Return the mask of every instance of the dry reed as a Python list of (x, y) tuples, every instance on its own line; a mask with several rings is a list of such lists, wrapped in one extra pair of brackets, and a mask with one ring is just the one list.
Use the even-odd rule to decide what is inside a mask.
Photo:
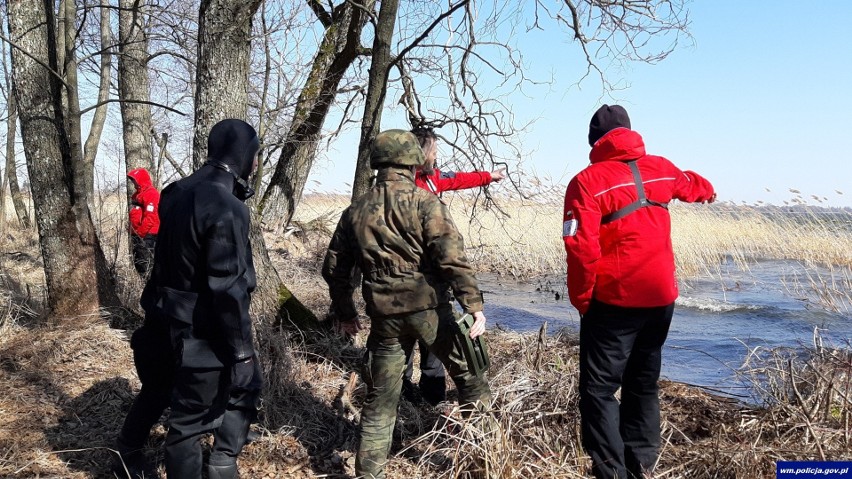
[[(852, 219), (852, 213), (799, 205), (795, 208), (736, 206), (728, 204), (694, 205), (676, 203), (671, 204), (672, 232), (678, 275), (683, 279), (707, 276), (724, 279), (723, 265), (730, 264), (746, 272), (756, 259), (776, 259), (799, 262), (800, 277), (789, 277), (787, 288), (830, 309), (849, 312), (852, 307)], [(558, 193), (540, 194), (531, 199), (497, 198), (498, 206), (491, 203), (473, 208), (472, 194), (464, 192), (444, 193), (443, 198), (465, 238), (467, 253), (476, 270), (525, 279), (554, 274), (565, 275), (564, 247), (561, 240), (562, 198)], [(308, 230), (332, 231), (342, 211), (349, 203), (348, 197), (341, 195), (306, 195), (297, 212), (296, 225)]]

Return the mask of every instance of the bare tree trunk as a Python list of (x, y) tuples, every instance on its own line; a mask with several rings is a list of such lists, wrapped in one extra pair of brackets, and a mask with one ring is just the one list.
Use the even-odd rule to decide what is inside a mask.
[(169, 134), (164, 132), (162, 135), (157, 135), (155, 131), (152, 131), (152, 135), (159, 151), (158, 155), (157, 168), (158, 173), (156, 184), (157, 188), (162, 188), (162, 182), (163, 158), (167, 159), (171, 165), (181, 178), (188, 176), (179, 163), (177, 163), (168, 150)]
[[(260, 0), (245, 1), (239, 0), (203, 0), (199, 9), (197, 78), (195, 97), (195, 134), (193, 142), (193, 166), (197, 169), (207, 160), (207, 138), (213, 125), (227, 118), (246, 119), (248, 111), (248, 90), (249, 56), (251, 45), (251, 27), (252, 17), (260, 5)], [(252, 311), (273, 311), (284, 316), (316, 319), (311, 312), (299, 303), (282, 283), (269, 258), (260, 225), (260, 219), (253, 214), (251, 235), (258, 286), (252, 297)]]
[[(17, 103), (10, 90), (8, 105), (6, 159), (5, 176), (4, 181), (8, 184), (11, 197), (19, 223), (23, 227), (28, 229), (31, 225), (31, 221), (21, 193), (17, 173), (15, 143), (17, 120)], [(5, 216), (5, 208), (3, 211)]]
[[(144, 6), (140, 0), (119, 0), (119, 24), (118, 92), (120, 97), (120, 108), (122, 119), (122, 137), (123, 141), (126, 173), (138, 168), (143, 168), (150, 172), (156, 183), (158, 171), (155, 167), (152, 142), (150, 140), (152, 133), (152, 117), (150, 104), (144, 102), (150, 101), (148, 69), (148, 45)], [(129, 238), (126, 252), (132, 264), (137, 261), (138, 250), (133, 248), (133, 238)], [(128, 203), (134, 191), (128, 181), (125, 192)]]
[[(56, 25), (56, 40), (57, 70), (62, 78), (64, 74), (63, 70), (65, 63), (65, 59), (66, 47), (65, 43), (66, 39), (66, 23), (65, 10), (68, 0), (58, 0), (58, 14), (55, 21)], [(68, 105), (67, 100), (67, 91), (63, 88), (61, 91), (61, 103), (63, 110), (67, 110)], [(73, 21), (71, 27), (72, 32), (75, 30)], [(71, 0), (73, 5), (75, 0)], [(47, 3), (44, 8), (48, 8)]]
[[(7, 184), (6, 177), (3, 173), (0, 173), (0, 234), (5, 234), (6, 230), (6, 188)], [(0, 244), (2, 244), (3, 239), (0, 239)]]
[(257, 215), (253, 213), (250, 235), (253, 248), (253, 259), (255, 266), (258, 285), (252, 297), (251, 309), (254, 314), (274, 312), (276, 317), (276, 325), (294, 326), (301, 330), (309, 330), (322, 329), (324, 326), (312, 312), (304, 306), (281, 280), (270, 259), (263, 237), (260, 219)]
[[(261, 19), (261, 33), (263, 44), (264, 71), (258, 109), (258, 122), (257, 131), (261, 144), (258, 153), (258, 161), (253, 188), (257, 191), (261, 191), (265, 171), (263, 158), (267, 147), (264, 143), (266, 138), (268, 118), (267, 117), (267, 99), (269, 91), (271, 79), (271, 71), (272, 55), (270, 45), (269, 31), (266, 17), (268, 2), (263, 2), (261, 8), (260, 21)], [(262, 211), (262, 205), (258, 205), (258, 212)], [(263, 216), (260, 212), (258, 216)]]
[(198, 52), (196, 76), (195, 117), (193, 147), (193, 169), (198, 169), (207, 159), (207, 137), (212, 126), (221, 120), (229, 118), (247, 119), (248, 83), (252, 18), (262, 0), (201, 0), (199, 12)]
[[(64, 33), (65, 37), (64, 66), (65, 89), (67, 101), (67, 112), (64, 119), (68, 129), (65, 135), (69, 149), (73, 200), (71, 205), (77, 217), (82, 217), (88, 215), (88, 209), (93, 191), (89, 186), (93, 184), (93, 178), (87, 178), (89, 172), (88, 167), (84, 162), (81, 142), (82, 134), (78, 84), (75, 36), (76, 32), (76, 6), (74, 1), (65, 0), (59, 3), (64, 6), (64, 11), (60, 11), (60, 15), (64, 15), (65, 21)], [(86, 237), (94, 235), (94, 228), (91, 232), (85, 231), (90, 226), (84, 223), (79, 226)], [(81, 166), (83, 171), (74, 171)]]
[(366, 22), (365, 11), (371, 11), (375, 0), (368, 0), (363, 5), (357, 6), (345, 1), (331, 13), (324, 11), (317, 1), (312, 4), (317, 16), (325, 27), (325, 34), (313, 62), (312, 70), (299, 96), (290, 129), (282, 146), (282, 151), (274, 173), (260, 203), (261, 212), (273, 196), (284, 208), (285, 214), (283, 224), (289, 223), (300, 200), (315, 157), (316, 149), (327, 113), (337, 93), (338, 86), (345, 72), (360, 53), (360, 36)]
[[(213, 125), (226, 118), (246, 119), (251, 25), (253, 15), (259, 6), (261, 0), (203, 0), (200, 7), (199, 20), (197, 75), (195, 103), (195, 122), (193, 164), (196, 169), (206, 161), (207, 138)], [(250, 236), (253, 247), (254, 261), (259, 285), (253, 295), (252, 311), (275, 311), (279, 316), (309, 323), (316, 323), (316, 317), (299, 302), (282, 283), (268, 256), (260, 225), (260, 218), (253, 214)]]
[(369, 149), (372, 142), (381, 127), (381, 115), (386, 93), (388, 75), (391, 62), (390, 48), (398, 9), (398, 0), (382, 0), (374, 40), (371, 66), (369, 72), (368, 88), (362, 123), (356, 168), (353, 184), (352, 198), (354, 199), (366, 193), (369, 188), (369, 181), (372, 171), (369, 164)]
[[(54, 318), (96, 314), (102, 305), (116, 305), (117, 301), (100, 245), (95, 233), (87, 203), (88, 194), (82, 179), (82, 154), (79, 135), (74, 143), (67, 131), (61, 102), (63, 88), (76, 98), (76, 79), (73, 75), (63, 82), (58, 72), (53, 1), (8, 0), (8, 20), (11, 39), (21, 50), (12, 48), (12, 62), (15, 94), (20, 108), (21, 128), (32, 190), (47, 285), (49, 310)], [(80, 111), (68, 98), (72, 114)], [(68, 122), (79, 125), (79, 115)], [(73, 62), (66, 59), (66, 66), (73, 66)]]
[(123, 125), (123, 137), (126, 172), (138, 168), (144, 168), (155, 174), (153, 148), (150, 139), (152, 128), (151, 109), (149, 104), (141, 103), (150, 101), (149, 83), (147, 62), (148, 56), (147, 36), (144, 25), (144, 14), (142, 2), (138, 0), (119, 0), (119, 42), (118, 79), (119, 93), (121, 100), (120, 107)]
[(84, 146), (83, 164), (85, 165), (84, 175), (87, 182), (88, 191), (94, 191), (94, 166), (100, 140), (106, 118), (110, 84), (111, 72), (111, 55), (110, 50), (112, 43), (112, 34), (110, 26), (110, 9), (108, 0), (102, 0), (100, 4), (100, 25), (101, 47), (100, 81), (98, 99), (99, 106), (95, 109), (91, 124), (90, 131)]

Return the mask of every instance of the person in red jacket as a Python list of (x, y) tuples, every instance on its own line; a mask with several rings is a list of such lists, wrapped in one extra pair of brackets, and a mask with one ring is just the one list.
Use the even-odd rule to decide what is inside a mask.
[[(710, 182), (694, 172), (682, 171), (665, 158), (646, 154), (642, 137), (632, 129), (626, 110), (618, 105), (603, 105), (592, 117), (588, 134), (591, 164), (573, 178), (567, 188), (564, 205), (563, 239), (567, 255), (567, 279), (570, 301), (580, 314), (580, 403), (582, 442), (593, 463), (593, 474), (598, 478), (648, 477), (658, 458), (660, 443), (659, 380), (662, 348), (668, 333), (678, 292), (670, 230), (669, 202), (675, 199), (687, 202), (714, 202), (716, 195)], [(620, 387), (621, 403), (613, 396)]]
[(426, 157), (426, 164), (418, 170), (415, 179), (417, 186), (437, 194), (446, 191), (458, 190), (486, 186), (493, 182), (498, 182), (506, 177), (505, 168), (500, 168), (490, 172), (484, 171), (462, 172), (442, 172), (436, 167), (438, 140), (433, 128), (423, 127), (418, 127), (411, 130), (418, 139)]
[(153, 253), (160, 224), (158, 208), (159, 208), (160, 194), (153, 185), (149, 172), (143, 168), (136, 168), (127, 173), (127, 178), (134, 187), (134, 192), (131, 197), (130, 203), (129, 217), (134, 267), (141, 276), (145, 277), (153, 258)]
[[(506, 177), (505, 168), (500, 168), (491, 172), (482, 171), (464, 172), (442, 172), (435, 167), (437, 156), (438, 138), (433, 129), (428, 127), (417, 127), (411, 130), (418, 140), (426, 158), (424, 166), (418, 169), (415, 176), (415, 182), (418, 187), (436, 194), (446, 191), (458, 190), (485, 186), (502, 180)], [(412, 383), (413, 367), (413, 356), (409, 356), (403, 383), (403, 394), (409, 401), (416, 402), (421, 397), (430, 404), (435, 405), (446, 399), (446, 375), (443, 364), (435, 355), (431, 353), (425, 343), (420, 342), (418, 347), (421, 353), (420, 367), (421, 373), (419, 385)], [(442, 316), (453, 316), (452, 296), (447, 285), (437, 288), (439, 305), (435, 310)]]

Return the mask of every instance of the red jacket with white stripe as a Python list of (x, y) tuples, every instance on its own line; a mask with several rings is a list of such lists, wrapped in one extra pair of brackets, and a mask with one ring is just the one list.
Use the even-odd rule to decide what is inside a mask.
[(147, 235), (157, 235), (160, 223), (158, 210), (160, 198), (160, 194), (154, 186), (147, 170), (140, 168), (129, 171), (127, 176), (135, 181), (138, 186), (137, 191), (131, 197), (131, 208), (129, 212), (129, 220), (132, 231), (137, 235), (143, 238)]
[(435, 168), (433, 174), (427, 175), (421, 170), (417, 172), (415, 179), (416, 185), (426, 190), (437, 194), (444, 191), (457, 190), (485, 186), (491, 183), (492, 179), (491, 173), (483, 171), (467, 172), (442, 172)]
[(671, 304), (678, 296), (669, 211), (661, 206), (647, 206), (606, 224), (601, 224), (602, 218), (638, 200), (638, 193), (632, 172), (627, 162), (635, 159), (641, 176), (646, 196), (651, 202), (666, 203), (673, 199), (689, 202), (707, 201), (714, 195), (714, 188), (708, 180), (691, 171), (682, 171), (665, 158), (646, 154), (643, 139), (637, 132), (624, 128), (616, 128), (596, 141), (590, 154), (591, 164), (572, 179), (567, 188), (564, 205), (563, 239), (567, 255), (567, 281), (570, 300), (582, 315), (586, 313), (593, 298), (604, 303), (625, 307), (655, 307)]

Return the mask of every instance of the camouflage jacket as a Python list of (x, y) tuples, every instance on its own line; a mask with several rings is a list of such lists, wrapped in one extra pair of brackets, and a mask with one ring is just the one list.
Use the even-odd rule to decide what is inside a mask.
[(355, 267), (359, 267), (363, 275), (362, 291), (368, 315), (372, 317), (384, 317), (420, 311), (436, 307), (438, 303), (436, 288), (449, 283), (455, 297), (466, 313), (482, 311), (482, 297), (473, 271), (465, 255), (463, 239), (446, 208), (436, 195), (416, 186), (412, 172), (408, 169), (387, 168), (379, 170), (375, 186), (344, 211), (329, 246), (321, 273), (329, 285), (333, 312), (344, 320), (358, 316), (352, 296), (354, 289), (351, 279)]

